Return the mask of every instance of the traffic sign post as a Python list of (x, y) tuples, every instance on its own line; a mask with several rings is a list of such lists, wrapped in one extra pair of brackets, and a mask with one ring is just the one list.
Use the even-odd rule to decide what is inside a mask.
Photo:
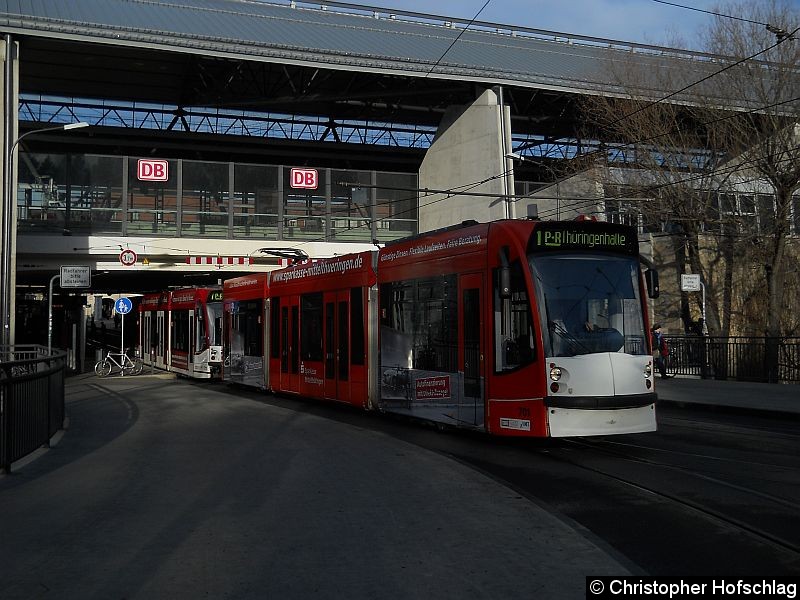
[(116, 313), (121, 315), (121, 352), (125, 352), (124, 323), (124, 316), (132, 311), (132, 303), (130, 299), (126, 297), (121, 297), (115, 302), (114, 309)]
[(681, 291), (688, 292), (693, 292), (702, 291), (702, 303), (701, 307), (702, 315), (702, 331), (703, 335), (707, 335), (706, 314), (706, 297), (705, 286), (699, 274), (681, 274)]
[(91, 267), (87, 265), (62, 265), (60, 268), (60, 275), (55, 275), (50, 279), (48, 291), (48, 355), (50, 355), (52, 349), (53, 307), (53, 290), (54, 282), (58, 279), (61, 288), (76, 289), (82, 289), (91, 287)]
[(138, 258), (136, 252), (130, 249), (125, 249), (120, 253), (119, 258), (120, 263), (124, 266), (132, 266), (136, 264)]
[(87, 288), (91, 287), (91, 267), (87, 265), (81, 265), (63, 266), (60, 267), (60, 288)]

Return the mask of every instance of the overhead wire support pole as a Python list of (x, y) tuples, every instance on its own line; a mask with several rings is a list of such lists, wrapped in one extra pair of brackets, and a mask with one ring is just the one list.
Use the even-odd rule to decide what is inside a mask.
[(14, 80), (14, 64), (12, 58), (13, 39), (11, 35), (4, 35), (5, 49), (3, 83), (4, 87), (3, 101), (4, 121), (3, 151), (4, 149), (2, 214), (0, 220), (0, 238), (3, 246), (0, 258), (0, 317), (1, 321), (0, 334), (0, 348), (10, 351), (11, 335), (11, 313), (14, 304), (10, 295), (15, 292), (11, 288), (11, 258), (13, 247), (13, 222), (14, 207), (11, 202), (11, 190), (13, 177), (10, 158), (13, 154), (14, 142), (14, 128), (15, 122), (13, 110), (14, 102), (13, 86)]
[(53, 318), (53, 289), (55, 280), (60, 278), (60, 274), (52, 276), (49, 283), (48, 304), (48, 356), (51, 356), (52, 342)]
[[(2, 256), (0, 274), (0, 317), (3, 321), (0, 342), (0, 347), (10, 346), (11, 334), (10, 327), (11, 317), (14, 307), (13, 296), (15, 292), (11, 284), (11, 275), (13, 267), (11, 257), (13, 252), (14, 214), (16, 199), (14, 191), (14, 154), (20, 142), (27, 137), (34, 134), (55, 131), (68, 130), (86, 127), (90, 124), (84, 122), (72, 123), (32, 130), (23, 134), (11, 143), (13, 119), (6, 116), (5, 124), (4, 149), (9, 148), (4, 156), (2, 218), (2, 231), (0, 235), (2, 239)], [(5, 99), (6, 104), (5, 108), (8, 115), (9, 73), (9, 67), (6, 66), (5, 82), (6, 86)], [(6, 36), (6, 53), (10, 45), (10, 36)], [(51, 346), (48, 342), (48, 352)]]

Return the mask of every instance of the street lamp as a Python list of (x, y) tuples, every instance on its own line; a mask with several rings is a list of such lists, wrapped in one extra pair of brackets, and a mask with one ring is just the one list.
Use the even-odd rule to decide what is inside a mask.
[(15, 224), (13, 218), (16, 201), (13, 185), (14, 178), (13, 161), (14, 153), (19, 143), (27, 137), (34, 134), (82, 128), (89, 126), (87, 122), (78, 122), (31, 130), (18, 137), (14, 142), (5, 158), (4, 180), (2, 214), (2, 226), (0, 233), (2, 240), (2, 258), (0, 262), (0, 317), (2, 324), (0, 331), (0, 347), (10, 350), (11, 332), (11, 316), (15, 308), (14, 291), (11, 286), (12, 270), (11, 256), (14, 249), (12, 242)]

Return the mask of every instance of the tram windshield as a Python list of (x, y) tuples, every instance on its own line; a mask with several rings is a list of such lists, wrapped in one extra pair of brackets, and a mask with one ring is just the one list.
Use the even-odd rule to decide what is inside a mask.
[(586, 254), (554, 254), (531, 254), (529, 260), (538, 302), (545, 352), (548, 356), (573, 356), (605, 352), (616, 352), (632, 354), (647, 354), (646, 338), (639, 287), (639, 266), (635, 259), (625, 256)]

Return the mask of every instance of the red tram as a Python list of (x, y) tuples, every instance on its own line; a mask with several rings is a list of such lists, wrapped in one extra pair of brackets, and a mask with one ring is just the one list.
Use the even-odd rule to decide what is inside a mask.
[(267, 387), (268, 381), (266, 377), (267, 371), (265, 363), (266, 331), (268, 299), (267, 288), (269, 276), (267, 272), (226, 280), (223, 287), (224, 305), (224, 354), (223, 377), (225, 381), (263, 388)]
[[(634, 228), (601, 222), (500, 221), (488, 224), (465, 224), (395, 242), (380, 250), (317, 261), (275, 271), (248, 296), (225, 301), (226, 321), (241, 313), (243, 301), (264, 301), (253, 305), (251, 315), (260, 320), (252, 333), (264, 349), (259, 358), (256, 348), (247, 356), (268, 363), (262, 379), (239, 377), (243, 382), (281, 392), (337, 401), (499, 435), (518, 436), (577, 436), (651, 431), (656, 428), (652, 361), (647, 321), (645, 280), (639, 268), (637, 235)], [(247, 277), (225, 283), (226, 294), (240, 286)], [(230, 336), (231, 369), (240, 356)]]
[(274, 391), (342, 402), (369, 409), (375, 390), (370, 395), (370, 370), (377, 370), (376, 345), (369, 342), (376, 339), (376, 252), (365, 252), (298, 265), (272, 273), (269, 286), (271, 322), (269, 341), (269, 386)]
[(505, 221), (452, 228), (393, 243), (380, 251), (378, 269), (380, 303), (380, 409), (501, 435), (528, 436), (565, 436), (639, 432), (655, 430), (655, 409), (644, 284), (638, 263), (638, 241), (634, 228), (592, 221), (552, 222), (530, 221)]

